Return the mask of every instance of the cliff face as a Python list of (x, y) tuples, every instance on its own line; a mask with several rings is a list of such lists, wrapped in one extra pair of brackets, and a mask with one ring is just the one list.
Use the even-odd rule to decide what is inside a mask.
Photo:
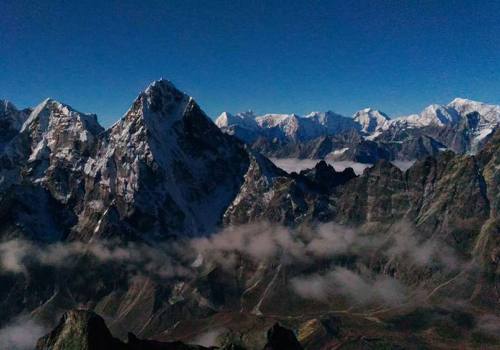
[(117, 339), (113, 338), (106, 326), (103, 319), (94, 313), (82, 310), (73, 310), (64, 314), (56, 328), (37, 342), (36, 350), (84, 350), (125, 349), (125, 345)]

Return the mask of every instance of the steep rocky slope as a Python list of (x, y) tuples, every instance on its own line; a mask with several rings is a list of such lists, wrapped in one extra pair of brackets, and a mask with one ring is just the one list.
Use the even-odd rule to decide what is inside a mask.
[[(154, 83), (138, 97), (131, 108), (119, 122), (109, 129), (101, 140), (95, 155), (86, 165), (85, 173), (86, 185), (84, 208), (77, 226), (73, 231), (75, 236), (82, 235), (86, 238), (103, 235), (107, 231), (120, 231), (124, 234), (153, 236), (176, 234), (199, 234), (213, 231), (219, 223), (226, 208), (238, 193), (249, 164), (249, 155), (242, 145), (220, 132), (190, 97), (182, 93), (165, 80)], [(120, 217), (120, 226), (112, 228), (118, 224), (114, 216)]]
[[(1, 155), (0, 201), (5, 209), (2, 214), (8, 219), (1, 229), (11, 236), (20, 235), (42, 240), (75, 239), (90, 240), (97, 237), (122, 236), (132, 238), (152, 239), (174, 235), (194, 235), (212, 232), (221, 224), (224, 213), (238, 195), (248, 173), (259, 167), (266, 169), (259, 181), (271, 185), (278, 177), (286, 175), (266, 160), (255, 155), (235, 139), (222, 133), (203, 112), (193, 100), (166, 81), (157, 81), (141, 93), (125, 116), (108, 130), (104, 131), (99, 125), (95, 116), (80, 113), (61, 103), (48, 99), (34, 109), (16, 136), (9, 141)], [(42, 207), (33, 207), (33, 199), (54, 208), (60, 207), (65, 213), (66, 220), (61, 220), (56, 209), (47, 211)], [(28, 219), (42, 223), (41, 227), (29, 227)]]

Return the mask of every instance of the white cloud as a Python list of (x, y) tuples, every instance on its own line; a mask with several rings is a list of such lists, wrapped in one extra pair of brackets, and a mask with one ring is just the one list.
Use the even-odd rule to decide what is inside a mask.
[(192, 344), (199, 345), (207, 347), (213, 347), (219, 345), (218, 343), (217, 345), (217, 338), (226, 331), (224, 328), (217, 328), (201, 334), (197, 336), (191, 341), (189, 342)]
[(376, 275), (374, 278), (365, 276), (343, 267), (338, 267), (324, 274), (314, 274), (306, 276), (299, 276), (291, 280), (292, 287), (297, 294), (306, 299), (312, 299), (320, 301), (326, 301), (334, 295), (342, 295), (349, 299), (356, 304), (366, 304), (374, 302), (390, 305), (398, 305), (402, 303), (406, 300), (406, 287), (400, 282), (390, 276), (382, 275)]

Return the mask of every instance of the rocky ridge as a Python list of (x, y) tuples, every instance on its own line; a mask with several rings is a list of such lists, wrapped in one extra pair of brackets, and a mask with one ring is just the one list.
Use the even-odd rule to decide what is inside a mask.
[[(144, 350), (202, 350), (206, 349), (243, 350), (245, 349), (235, 344), (227, 343), (220, 347), (206, 347), (198, 345), (191, 345), (179, 341), (175, 342), (164, 342), (149, 340), (138, 339), (133, 333), (129, 333), (127, 342), (124, 342), (112, 336), (103, 319), (94, 312), (86, 310), (70, 310), (63, 315), (58, 324), (51, 332), (39, 339), (36, 346), (36, 350)], [(280, 350), (284, 349), (297, 350), (303, 349), (297, 340), (293, 332), (277, 324), (268, 330), (267, 337), (268, 341), (264, 348), (266, 350)]]

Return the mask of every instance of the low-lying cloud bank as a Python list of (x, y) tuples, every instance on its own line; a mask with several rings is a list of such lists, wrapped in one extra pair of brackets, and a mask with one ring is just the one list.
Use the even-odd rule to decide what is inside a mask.
[(279, 256), (282, 263), (287, 264), (298, 262), (307, 262), (312, 264), (313, 260), (331, 258), (344, 254), (363, 256), (368, 256), (376, 252), (378, 256), (383, 256), (388, 260), (399, 258), (403, 259), (409, 264), (423, 266), (432, 264), (445, 269), (456, 269), (460, 264), (452, 249), (437, 240), (424, 240), (418, 237), (418, 232), (407, 223), (402, 222), (395, 225), (386, 233), (377, 235), (360, 230), (332, 223), (321, 224), (312, 229), (292, 230), (281, 226), (267, 223), (251, 224), (235, 227), (229, 227), (212, 236), (194, 239), (189, 242), (190, 246), (198, 253), (222, 264), (230, 264), (232, 260), (231, 255), (236, 254), (245, 256), (257, 262), (262, 262)]
[[(147, 275), (152, 275), (163, 278), (182, 277), (196, 277), (196, 270), (209, 263), (232, 269), (244, 258), (252, 261), (256, 264), (275, 261), (285, 265), (301, 264), (315, 267), (317, 261), (334, 260), (338, 257), (345, 256), (357, 257), (360, 262), (369, 261), (373, 255), (386, 264), (401, 261), (406, 265), (451, 271), (459, 269), (463, 263), (458, 259), (453, 250), (440, 241), (431, 239), (424, 240), (411, 225), (401, 222), (382, 234), (374, 234), (332, 223), (321, 224), (313, 228), (304, 228), (300, 230), (293, 230), (280, 225), (261, 223), (226, 228), (211, 236), (151, 245), (143, 243), (132, 243), (120, 244), (114, 241), (100, 241), (88, 243), (74, 242), (39, 245), (29, 241), (13, 240), (0, 243), (0, 273), (28, 273), (28, 265), (33, 264), (55, 267), (67, 267), (69, 262), (78, 261), (74, 258), (84, 256), (91, 257), (99, 263), (117, 263), (132, 267)], [(337, 268), (346, 266), (333, 266), (330, 273), (310, 276), (315, 280), (322, 279), (341, 281), (341, 272), (346, 278), (346, 272)], [(372, 280), (380, 284), (380, 279), (372, 276), (362, 276), (361, 281), (367, 282)]]
[[(189, 242), (198, 255), (196, 266), (201, 266), (209, 261), (214, 262), (230, 270), (234, 270), (243, 256), (257, 264), (267, 263), (271, 260), (282, 265), (305, 266), (306, 270), (311, 271), (311, 267), (317, 267), (316, 272), (302, 274), (300, 268), (295, 270), (296, 274), (290, 276), (290, 288), (302, 298), (324, 302), (333, 296), (343, 295), (352, 305), (374, 304), (394, 306), (404, 303), (421, 291), (416, 290), (417, 286), (408, 287), (398, 274), (414, 271), (439, 271), (442, 276), (453, 275), (469, 267), (468, 262), (460, 260), (453, 250), (442, 242), (432, 239), (423, 239), (409, 223), (401, 222), (383, 234), (375, 234), (331, 223), (319, 225), (313, 229), (305, 229), (298, 231), (290, 230), (281, 226), (266, 224), (257, 224), (228, 228), (213, 236), (195, 239)], [(376, 271), (372, 265), (377, 266)]]
[[(119, 271), (126, 272), (130, 282), (137, 275), (153, 277), (169, 283), (178, 279), (185, 281), (194, 281), (214, 266), (220, 266), (227, 274), (235, 274), (242, 263), (249, 262), (244, 269), (269, 268), (274, 265), (287, 266), (287, 288), (301, 298), (327, 303), (336, 296), (343, 297), (350, 306), (374, 305), (381, 306), (394, 306), (409, 302), (418, 285), (408, 285), (399, 273), (405, 269), (418, 269), (435, 272), (439, 271), (442, 276), (452, 275), (466, 264), (456, 256), (453, 250), (438, 240), (423, 238), (409, 223), (401, 222), (385, 232), (374, 233), (330, 223), (294, 230), (276, 224), (260, 223), (226, 228), (211, 236), (156, 244), (132, 243), (121, 244), (115, 241), (104, 241), (87, 243), (71, 242), (40, 245), (28, 241), (12, 240), (0, 243), (0, 274), (30, 274), (30, 268), (37, 265), (69, 269), (83, 257), (91, 257), (96, 264), (119, 264)], [(35, 326), (29, 323), (23, 322), (6, 326), (0, 332), (0, 347), (18, 340), (22, 325)], [(210, 332), (202, 339), (205, 344), (213, 343), (216, 333)], [(496, 322), (485, 320), (483, 329), (491, 329)], [(42, 335), (35, 329), (31, 333), (34, 339)]]
[[(303, 170), (314, 168), (317, 163), (321, 161), (320, 159), (309, 159), (287, 158), (269, 158), (275, 165), (289, 173), (295, 172), (298, 173)], [(352, 168), (357, 175), (361, 175), (364, 171), (366, 169), (373, 166), (373, 164), (355, 162), (351, 161), (333, 161), (328, 159), (324, 159), (327, 163), (334, 167), (335, 170), (340, 172), (347, 168)], [(415, 162), (415, 160), (410, 161), (392, 161), (391, 163), (403, 171), (405, 171), (411, 167)]]
[[(289, 173), (294, 172), (298, 173), (303, 170), (313, 168), (317, 163), (321, 161), (320, 159), (309, 159), (287, 158), (271, 158), (270, 160), (277, 166), (282, 169)], [(353, 168), (354, 172), (358, 175), (362, 174), (365, 169), (372, 166), (372, 164), (368, 164), (349, 161), (337, 161), (325, 160), (326, 162), (334, 167), (336, 171), (342, 171), (349, 167)]]

